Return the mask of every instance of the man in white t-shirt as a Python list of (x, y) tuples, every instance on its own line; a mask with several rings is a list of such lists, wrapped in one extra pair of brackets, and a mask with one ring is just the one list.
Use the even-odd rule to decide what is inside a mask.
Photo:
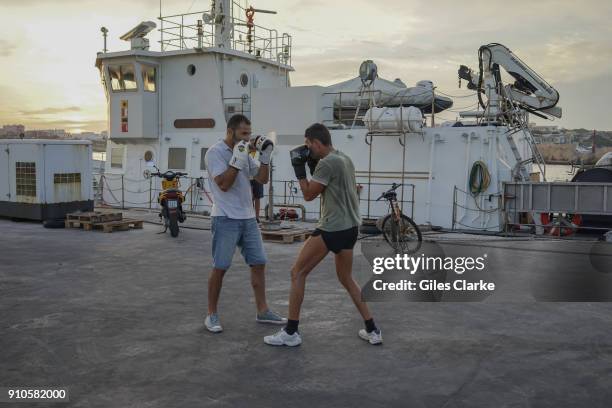
[[(251, 268), (251, 281), (254, 292), (257, 310), (256, 321), (261, 323), (284, 324), (286, 320), (268, 308), (265, 293), (265, 265), (267, 260), (252, 203), (251, 178), (265, 185), (269, 180), (269, 165), (273, 147), (273, 142), (261, 135), (251, 139), (251, 125), (249, 119), (243, 115), (238, 114), (229, 118), (225, 139), (218, 142), (208, 149), (205, 158), (213, 200), (211, 220), (213, 267), (208, 283), (208, 311), (205, 321), (206, 328), (212, 332), (221, 332), (222, 328), (217, 311), (217, 305), (225, 272), (230, 268), (236, 247), (240, 247), (245, 261)], [(249, 143), (261, 153), (259, 163), (249, 155)]]

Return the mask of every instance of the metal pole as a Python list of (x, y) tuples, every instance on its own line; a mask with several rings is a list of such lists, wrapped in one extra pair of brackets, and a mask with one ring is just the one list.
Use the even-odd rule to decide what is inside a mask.
[(194, 178), (190, 178), (191, 181), (190, 186), (190, 208), (192, 212), (194, 211), (193, 208), (193, 200), (194, 196), (193, 191), (194, 191), (193, 186), (194, 188), (193, 179)]
[(431, 127), (435, 127), (435, 91), (436, 87), (433, 87), (432, 90), (432, 103), (431, 108), (432, 106), (431, 119)]
[(153, 208), (152, 207), (152, 177), (149, 177), (149, 209)]
[(124, 176), (122, 173), (121, 178), (121, 182), (122, 200), (122, 209), (125, 209), (125, 202), (124, 198), (125, 194), (124, 189)]
[[(369, 146), (369, 155), (368, 176), (368, 191), (367, 212), (367, 218), (370, 218), (370, 212), (371, 192), (371, 179), (372, 167), (371, 169), (372, 161), (372, 150), (373, 138), (372, 136)], [(366, 134), (366, 141), (368, 136)]]
[(274, 191), (273, 184), (273, 161), (271, 158), (269, 167), (269, 188), (268, 195), (269, 193), (268, 202), (268, 212), (267, 216), (269, 221), (273, 221), (274, 219), (274, 214), (273, 205), (274, 207), (273, 198)]

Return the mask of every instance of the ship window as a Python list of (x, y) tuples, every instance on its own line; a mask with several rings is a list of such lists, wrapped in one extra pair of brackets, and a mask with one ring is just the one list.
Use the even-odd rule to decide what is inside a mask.
[(248, 84), (249, 79), (247, 74), (246, 73), (242, 73), (240, 77), (240, 83), (242, 87), (246, 87)]
[(195, 75), (196, 69), (195, 65), (191, 64), (187, 66), (187, 73), (191, 76)]
[(113, 91), (137, 90), (137, 85), (136, 81), (134, 68), (133, 64), (124, 64), (120, 65), (109, 65), (108, 70), (109, 76), (111, 80), (111, 87)]
[(206, 167), (205, 158), (208, 148), (201, 148), (201, 155), (200, 166), (200, 170), (206, 170)]
[(147, 150), (144, 154), (144, 160), (147, 162), (151, 162), (153, 159), (153, 152), (149, 150)]
[(16, 170), (16, 195), (21, 196), (36, 197), (36, 166), (35, 162), (15, 162)]
[(156, 68), (151, 66), (144, 65), (142, 69), (143, 85), (144, 90), (150, 92), (156, 92)]
[(124, 148), (122, 147), (115, 147), (111, 149), (111, 168), (119, 168), (119, 169), (123, 168), (123, 164)]
[(169, 148), (168, 153), (168, 168), (171, 169), (184, 170), (186, 161), (186, 148)]

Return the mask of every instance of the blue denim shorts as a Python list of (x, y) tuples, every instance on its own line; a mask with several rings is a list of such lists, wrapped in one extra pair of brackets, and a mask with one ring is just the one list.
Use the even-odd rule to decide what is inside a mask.
[(225, 216), (213, 216), (211, 219), (213, 268), (225, 270), (230, 268), (236, 247), (240, 247), (242, 255), (246, 263), (250, 266), (266, 264), (267, 260), (264, 250), (260, 231), (255, 218), (245, 219), (232, 219)]

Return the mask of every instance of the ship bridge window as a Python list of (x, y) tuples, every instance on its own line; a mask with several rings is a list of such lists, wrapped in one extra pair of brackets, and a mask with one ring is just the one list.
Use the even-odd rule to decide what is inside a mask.
[(144, 65), (142, 69), (143, 86), (145, 91), (152, 92), (156, 92), (156, 67), (148, 66)]
[(123, 64), (121, 65), (109, 65), (108, 70), (109, 76), (111, 80), (111, 87), (113, 91), (122, 91), (137, 90), (137, 86), (135, 74), (134, 65), (132, 64)]

